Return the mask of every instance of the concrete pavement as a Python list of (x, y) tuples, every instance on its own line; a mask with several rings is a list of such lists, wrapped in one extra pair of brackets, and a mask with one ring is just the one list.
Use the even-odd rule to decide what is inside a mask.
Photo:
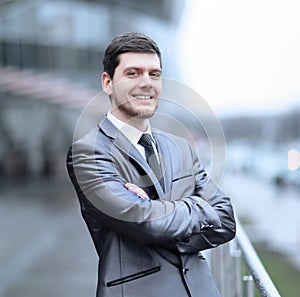
[(55, 189), (55, 185), (48, 184), (48, 197), (44, 197), (42, 189), (32, 190), (26, 193), (26, 189), (10, 189), (10, 191), (1, 192), (0, 207), (0, 297), (60, 297), (82, 297), (95, 296), (97, 268), (97, 258), (90, 238), (79, 211), (79, 206), (71, 188), (67, 186), (62, 189)]

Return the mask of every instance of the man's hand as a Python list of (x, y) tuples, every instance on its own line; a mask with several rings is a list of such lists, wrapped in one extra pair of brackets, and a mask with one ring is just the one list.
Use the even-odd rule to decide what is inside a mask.
[(126, 189), (127, 189), (132, 192), (138, 195), (140, 198), (149, 200), (150, 199), (144, 190), (136, 185), (131, 183), (126, 183), (125, 185)]

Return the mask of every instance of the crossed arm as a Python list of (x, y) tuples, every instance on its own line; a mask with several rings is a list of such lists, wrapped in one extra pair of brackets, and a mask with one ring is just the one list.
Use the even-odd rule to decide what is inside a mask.
[[(231, 214), (232, 220), (227, 222), (223, 221), (219, 227), (220, 228), (216, 228), (216, 226), (210, 225), (202, 226), (201, 232), (192, 234), (191, 236), (187, 237), (181, 241), (177, 242), (177, 251), (184, 253), (191, 253), (196, 251), (203, 250), (214, 247), (226, 242), (234, 237), (235, 231), (235, 227), (234, 216), (232, 212)], [(141, 199), (150, 200), (146, 192), (141, 188), (134, 184), (130, 183), (126, 183), (125, 188), (140, 197)], [(227, 238), (230, 233), (232, 234), (232, 237)]]
[[(185, 197), (175, 201), (157, 200), (149, 200), (145, 191), (134, 184), (129, 183), (117, 172), (109, 153), (101, 150), (95, 151), (95, 147), (84, 144), (78, 144), (70, 150), (68, 156), (68, 168), (71, 179), (77, 191), (80, 201), (87, 201), (89, 206), (84, 205), (84, 211), (87, 211), (99, 221), (122, 236), (129, 238), (139, 244), (154, 244), (177, 250), (181, 252), (193, 252), (217, 246), (233, 238), (235, 234), (235, 221), (229, 198), (218, 192), (206, 202), (202, 197), (207, 183), (205, 175), (199, 170), (196, 177), (199, 181), (198, 185), (195, 189), (194, 195)], [(194, 164), (201, 166), (196, 159)]]

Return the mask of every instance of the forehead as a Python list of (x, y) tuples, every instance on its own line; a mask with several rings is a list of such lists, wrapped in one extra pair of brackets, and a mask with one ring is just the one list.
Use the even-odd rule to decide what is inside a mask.
[(158, 55), (154, 53), (143, 53), (127, 52), (129, 53), (124, 53), (119, 56), (120, 62), (117, 68), (125, 69), (130, 68), (137, 68), (156, 69), (161, 69), (160, 65), (160, 61)]

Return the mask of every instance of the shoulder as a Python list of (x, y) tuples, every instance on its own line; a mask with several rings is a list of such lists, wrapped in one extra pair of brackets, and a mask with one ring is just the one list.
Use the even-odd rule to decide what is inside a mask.
[(86, 134), (77, 139), (74, 139), (72, 145), (70, 145), (74, 148), (77, 148), (82, 146), (87, 147), (93, 147), (95, 144), (98, 138), (102, 136), (101, 135), (99, 129), (96, 127), (95, 127)]
[(73, 154), (71, 155), (83, 153), (88, 154), (94, 154), (96, 150), (97, 151), (104, 151), (111, 148), (111, 144), (112, 142), (110, 138), (101, 131), (98, 126), (91, 130), (86, 134), (78, 139), (74, 139), (69, 149), (68, 154)]

